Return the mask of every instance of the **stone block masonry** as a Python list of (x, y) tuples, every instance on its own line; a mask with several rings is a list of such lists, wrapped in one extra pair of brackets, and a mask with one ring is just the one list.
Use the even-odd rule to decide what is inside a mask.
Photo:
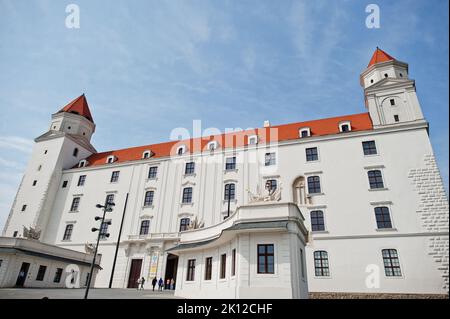
[(443, 279), (442, 283), (442, 287), (445, 291), (449, 291), (449, 209), (448, 200), (436, 161), (433, 154), (424, 155), (424, 166), (416, 169), (411, 169), (408, 176), (411, 180), (420, 198), (417, 212), (424, 232), (437, 233), (440, 236), (430, 236), (428, 244), (428, 254), (434, 261)]

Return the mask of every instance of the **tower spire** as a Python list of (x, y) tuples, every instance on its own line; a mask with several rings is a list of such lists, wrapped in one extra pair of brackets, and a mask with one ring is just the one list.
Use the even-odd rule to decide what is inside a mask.
[(369, 67), (375, 64), (383, 62), (396, 60), (396, 59), (388, 54), (377, 46), (375, 51), (373, 54), (368, 66)]
[(71, 113), (78, 114), (84, 117), (93, 123), (94, 123), (86, 98), (84, 93), (81, 95), (73, 100), (65, 106), (60, 110), (56, 113), (66, 112)]

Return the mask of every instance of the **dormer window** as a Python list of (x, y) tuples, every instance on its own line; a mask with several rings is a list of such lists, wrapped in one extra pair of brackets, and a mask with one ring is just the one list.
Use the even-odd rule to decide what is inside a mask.
[(299, 137), (302, 138), (308, 137), (311, 136), (310, 128), (301, 128), (299, 131)]
[(110, 164), (116, 161), (117, 158), (113, 155), (109, 156), (108, 155), (106, 162), (106, 163)]
[(143, 159), (147, 159), (151, 157), (152, 155), (153, 157), (153, 152), (149, 150), (145, 150), (147, 151), (144, 151), (142, 157)]
[(85, 160), (81, 160), (78, 165), (79, 168), (86, 167), (87, 165), (87, 161)]
[(252, 135), (248, 137), (248, 144), (250, 145), (254, 145), (258, 144), (258, 136), (256, 135)]
[(218, 142), (216, 141), (212, 141), (207, 144), (207, 149), (211, 151), (213, 151), (217, 149), (218, 147)]
[(182, 145), (178, 147), (177, 150), (177, 155), (183, 155), (186, 151), (186, 146), (184, 145)]
[(351, 125), (350, 121), (347, 121), (339, 123), (339, 128), (340, 132), (347, 132), (351, 131)]

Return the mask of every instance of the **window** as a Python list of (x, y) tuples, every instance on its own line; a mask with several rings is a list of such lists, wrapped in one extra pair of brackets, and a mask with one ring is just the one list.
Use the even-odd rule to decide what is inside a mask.
[(154, 191), (148, 191), (145, 193), (144, 204), (145, 207), (150, 206), (153, 204), (154, 195)]
[(148, 151), (144, 151), (142, 157), (143, 159), (147, 159), (151, 157), (153, 154), (151, 151), (147, 150)]
[(275, 165), (276, 163), (276, 157), (275, 153), (271, 152), (273, 153), (266, 153), (265, 156), (265, 166)]
[(74, 197), (72, 202), (70, 210), (71, 212), (75, 212), (78, 211), (79, 206), (80, 202), (80, 197)]
[(299, 134), (300, 138), (305, 138), (310, 136), (310, 129), (308, 128), (303, 128), (302, 130), (301, 128)]
[(274, 272), (274, 245), (272, 244), (258, 244), (257, 248), (258, 250), (258, 265), (257, 272), (260, 274), (273, 274)]
[(13, 237), (17, 237), (18, 233), (18, 231), (14, 231), (13, 236)]
[(45, 149), (44, 154), (47, 154), (48, 152), (48, 150), (46, 150)]
[(141, 223), (140, 231), (140, 235), (147, 235), (149, 233), (150, 221), (148, 220), (143, 220)]
[(180, 221), (180, 228), (179, 232), (188, 230), (190, 223), (190, 219), (188, 218), (182, 218)]
[(42, 167), (42, 165), (39, 165), (37, 169), (37, 171), (41, 171)]
[(233, 249), (232, 252), (232, 257), (231, 272), (231, 276), (235, 276), (236, 272), (236, 249)]
[(191, 203), (192, 201), (192, 194), (193, 190), (192, 187), (187, 187), (183, 189), (183, 192), (182, 203)]
[(61, 280), (62, 275), (63, 271), (63, 269), (61, 268), (57, 268), (55, 274), (55, 276), (53, 282), (55, 283), (59, 283)]
[(105, 162), (109, 164), (114, 162), (116, 158), (114, 155), (110, 155), (112, 156), (108, 156), (107, 159), (108, 160)]
[(194, 174), (195, 170), (195, 162), (188, 162), (187, 164), (186, 162), (185, 169), (185, 175), (189, 175)]
[(99, 232), (100, 232), (100, 239), (105, 239), (109, 237), (108, 231), (109, 225), (112, 223), (109, 221), (103, 221), (101, 224)]
[(207, 280), (211, 280), (212, 278), (212, 257), (207, 257), (205, 260), (205, 275), (204, 279)]
[(308, 193), (311, 194), (316, 194), (321, 193), (320, 177), (318, 176), (310, 176), (307, 178), (308, 188)]
[(346, 132), (350, 131), (350, 126), (347, 124), (343, 124), (341, 127), (341, 132)]
[(112, 204), (114, 203), (114, 199), (115, 195), (113, 194), (107, 194), (105, 201), (105, 205), (107, 206)]
[(391, 106), (395, 106), (395, 99), (390, 99), (390, 104)]
[(302, 278), (305, 278), (304, 260), (303, 250), (301, 248), (300, 250), (300, 258), (301, 274)]
[(362, 143), (364, 155), (373, 155), (377, 154), (377, 150), (376, 146), (375, 141), (366, 141), (362, 142)]
[(319, 210), (313, 210), (315, 211), (311, 211), (310, 216), (311, 214), (311, 227), (312, 231), (325, 231), (324, 216), (323, 211)]
[(234, 200), (235, 198), (235, 185), (234, 183), (230, 183), (225, 185), (224, 200)]
[(23, 213), (26, 209), (27, 205), (25, 204), (24, 204), (21, 209), (21, 210)]
[(37, 180), (34, 180), (32, 184), (32, 186), (36, 186), (37, 182)]
[(392, 228), (392, 224), (390, 216), (389, 208), (387, 207), (375, 207), (375, 213), (377, 225), (377, 228), (380, 229)]
[(318, 159), (318, 152), (317, 147), (312, 147), (314, 148), (306, 148), (305, 153), (306, 151), (306, 160), (309, 161), (317, 161)]
[(211, 141), (213, 142), (209, 142), (207, 146), (208, 150), (213, 151), (217, 149), (218, 148), (218, 144), (217, 141)]
[(65, 241), (67, 241), (71, 239), (72, 234), (74, 225), (72, 224), (67, 224), (64, 232), (63, 239)]
[(234, 156), (235, 157), (230, 157), (226, 158), (225, 169), (226, 170), (235, 170), (236, 168), (236, 157)]
[(48, 266), (40, 265), (39, 268), (36, 278), (36, 281), (43, 281), (47, 267)]
[(277, 180), (274, 179), (270, 179), (266, 181), (265, 186), (268, 189), (272, 191), (275, 191), (277, 188)]
[(78, 156), (78, 152), (79, 152), (78, 148), (75, 148), (73, 151), (73, 156), (76, 157)]
[(111, 181), (111, 183), (115, 182), (118, 182), (120, 171), (116, 171), (112, 172), (110, 183)]
[(387, 78), (388, 76), (387, 72), (386, 74), (385, 72), (384, 77)]
[(194, 259), (189, 259), (188, 262), (187, 268), (187, 272), (186, 281), (194, 281), (195, 277), (195, 266), (196, 260)]
[(68, 181), (63, 181), (62, 188), (66, 188), (68, 183)]
[(150, 167), (149, 170), (148, 175), (148, 179), (155, 179), (157, 177), (157, 173), (158, 167), (154, 166), (152, 167)]
[(394, 115), (394, 120), (395, 122), (399, 122), (399, 115)]
[(258, 142), (258, 136), (256, 135), (251, 135), (253, 136), (249, 136), (248, 139), (248, 144), (251, 145), (256, 145)]
[(86, 175), (81, 175), (80, 177), (79, 175), (78, 186), (84, 186), (86, 178)]
[(220, 260), (220, 279), (224, 279), (226, 276), (226, 254), (222, 254)]
[(395, 277), (402, 276), (397, 250), (395, 249), (383, 249), (382, 252), (383, 262), (386, 276), (391, 277)]
[(79, 168), (82, 168), (86, 166), (87, 162), (86, 160), (81, 160), (78, 165)]
[(370, 187), (370, 189), (377, 189), (384, 188), (384, 185), (382, 175), (380, 170), (370, 170), (372, 171), (368, 171), (368, 175)]
[(178, 147), (177, 150), (177, 154), (180, 155), (184, 154), (186, 149), (186, 146), (184, 145), (182, 145)]
[(315, 250), (314, 255), (315, 276), (321, 277), (324, 276), (329, 276), (329, 266), (328, 255), (326, 251), (316, 251)]

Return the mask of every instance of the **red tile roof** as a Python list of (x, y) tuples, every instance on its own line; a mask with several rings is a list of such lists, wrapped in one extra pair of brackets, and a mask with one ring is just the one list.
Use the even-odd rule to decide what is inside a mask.
[(84, 94), (82, 94), (82, 95), (78, 97), (65, 106), (60, 110), (57, 113), (65, 112), (78, 114), (86, 118), (92, 122), (93, 124), (94, 122), (92, 116), (90, 112), (88, 104), (86, 98)]
[(394, 58), (382, 50), (377, 47), (368, 65), (368, 67), (369, 67), (375, 64), (383, 62), (395, 60), (395, 58)]
[(248, 137), (252, 135), (258, 135), (259, 143), (263, 144), (269, 142), (295, 140), (299, 138), (299, 129), (309, 127), (312, 136), (321, 136), (339, 134), (339, 123), (343, 121), (350, 121), (352, 131), (364, 131), (373, 129), (372, 122), (368, 113), (361, 114), (357, 114), (310, 121), (294, 123), (238, 132), (227, 133), (209, 137), (202, 137), (177, 141), (172, 141), (163, 143), (134, 147), (118, 150), (110, 151), (94, 154), (87, 158), (88, 166), (106, 165), (107, 157), (112, 155), (117, 158), (115, 163), (134, 161), (141, 160), (144, 151), (151, 150), (154, 154), (151, 158), (158, 158), (176, 155), (177, 147), (186, 144), (188, 153), (197, 153), (201, 151), (207, 151), (207, 144), (211, 141), (218, 141), (219, 148), (233, 148), (248, 145)]

